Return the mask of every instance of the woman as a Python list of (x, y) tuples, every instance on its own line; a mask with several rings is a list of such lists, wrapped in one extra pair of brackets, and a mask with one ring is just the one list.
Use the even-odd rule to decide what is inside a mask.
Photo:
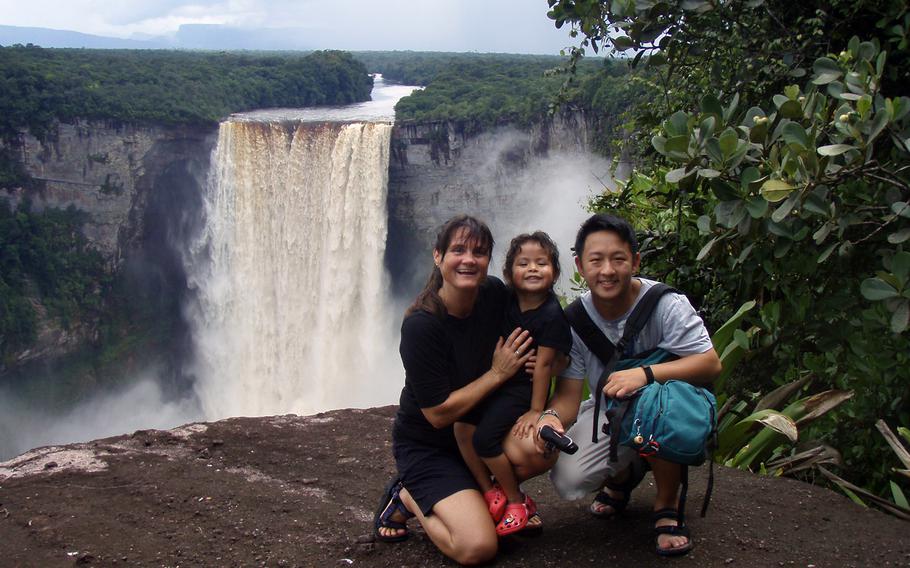
[(400, 351), (407, 376), (393, 430), (393, 450), (399, 475), (389, 484), (374, 518), (376, 539), (389, 542), (404, 540), (408, 535), (405, 522), (414, 515), (440, 551), (461, 564), (476, 564), (492, 559), (497, 550), (497, 537), (489, 509), (473, 477), (461, 458), (451, 425), (512, 376), (531, 358), (529, 333), (516, 329), (505, 340), (499, 337), (506, 291), (500, 280), (486, 277), (493, 246), (492, 233), (484, 223), (467, 215), (451, 219), (438, 234), (433, 253), (435, 267), (427, 285), (407, 311), (402, 325)]

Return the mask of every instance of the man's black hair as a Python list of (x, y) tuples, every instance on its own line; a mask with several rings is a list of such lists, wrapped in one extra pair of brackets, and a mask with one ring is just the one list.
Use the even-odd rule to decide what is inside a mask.
[(584, 244), (587, 237), (594, 232), (605, 231), (610, 231), (616, 233), (624, 242), (628, 243), (633, 254), (638, 253), (638, 244), (634, 229), (625, 219), (610, 214), (602, 213), (597, 213), (588, 218), (581, 226), (576, 237), (574, 249), (574, 253), (576, 257), (581, 258), (583, 253)]

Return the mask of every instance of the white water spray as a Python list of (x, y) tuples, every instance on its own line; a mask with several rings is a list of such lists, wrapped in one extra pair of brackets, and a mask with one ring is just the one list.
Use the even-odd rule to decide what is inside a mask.
[(196, 322), (197, 381), (195, 389), (208, 419), (239, 415), (260, 415), (290, 412), (304, 414), (335, 408), (394, 403), (402, 375), (391, 370), (397, 363), (390, 317), (385, 311), (387, 277), (383, 263), (387, 231), (386, 199), (391, 125), (386, 123), (326, 123), (232, 120), (221, 124), (208, 186), (206, 231), (192, 263), (194, 274), (190, 283), (199, 289)]

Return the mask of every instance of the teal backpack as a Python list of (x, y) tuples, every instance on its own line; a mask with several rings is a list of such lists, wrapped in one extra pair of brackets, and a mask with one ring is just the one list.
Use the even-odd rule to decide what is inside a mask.
[[(684, 507), (688, 485), (688, 465), (701, 465), (709, 456), (709, 442), (716, 440), (716, 399), (710, 391), (683, 381), (670, 380), (663, 383), (656, 382), (646, 368), (649, 383), (623, 400), (609, 400), (605, 412), (607, 423), (603, 425), (603, 432), (610, 435), (609, 460), (616, 461), (619, 444), (635, 448), (642, 457), (654, 456), (683, 465), (679, 511), (680, 525), (684, 522)], [(595, 416), (592, 442), (598, 442), (598, 425), (603, 389), (610, 374), (615, 371), (637, 367), (645, 367), (676, 358), (670, 352), (658, 349), (622, 358), (628, 346), (648, 321), (659, 300), (666, 293), (681, 293), (663, 283), (657, 283), (647, 290), (627, 319), (622, 337), (616, 345), (612, 344), (589, 316), (579, 297), (566, 308), (565, 313), (572, 327), (585, 344), (606, 366), (595, 390)], [(701, 514), (705, 516), (713, 487), (713, 461)]]

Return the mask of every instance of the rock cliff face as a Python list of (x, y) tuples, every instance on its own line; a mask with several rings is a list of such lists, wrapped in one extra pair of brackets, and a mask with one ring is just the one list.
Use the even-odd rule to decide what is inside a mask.
[[(102, 253), (111, 271), (124, 270), (137, 274), (162, 294), (180, 293), (173, 288), (183, 282), (183, 269), (177, 244), (194, 228), (200, 209), (202, 189), (217, 131), (214, 127), (185, 127), (144, 126), (104, 122), (79, 122), (72, 124), (59, 124), (51, 137), (42, 141), (26, 133), (22, 136), (21, 161), (35, 181), (35, 189), (0, 189), (0, 198), (6, 197), (15, 208), (28, 197), (34, 211), (72, 206), (89, 214), (83, 230), (88, 240)], [(66, 330), (52, 320), (41, 318), (37, 343), (30, 349), (16, 356), (17, 363), (63, 355), (85, 343), (97, 331), (83, 322), (77, 322)], [(44, 311), (38, 306), (39, 319)]]
[[(90, 214), (84, 229), (85, 236), (114, 264), (122, 263), (130, 248), (142, 247), (141, 239), (147, 223), (146, 214), (158, 191), (175, 192), (168, 186), (181, 184), (183, 191), (199, 191), (199, 184), (203, 182), (217, 131), (213, 128), (143, 126), (105, 122), (80, 122), (73, 124), (59, 124), (54, 135), (42, 141), (26, 133), (22, 139), (22, 163), (38, 185), (39, 190), (29, 194), (34, 209), (39, 210), (48, 207), (65, 208), (71, 205)], [(26, 196), (22, 190), (6, 192), (14, 205)]]
[[(470, 124), (447, 122), (397, 125), (393, 133), (389, 183), (389, 243), (387, 261), (396, 294), (411, 296), (429, 270), (429, 254), (438, 228), (453, 215), (464, 213), (480, 217), (491, 225), (498, 242), (497, 251), (501, 251), (515, 232), (552, 226), (554, 206), (562, 204), (578, 211), (583, 210), (573, 197), (581, 197), (607, 176), (606, 162), (589, 151), (589, 122), (582, 112), (564, 114), (525, 129), (505, 125), (482, 131), (472, 130)], [(580, 173), (592, 173), (586, 179)]]

